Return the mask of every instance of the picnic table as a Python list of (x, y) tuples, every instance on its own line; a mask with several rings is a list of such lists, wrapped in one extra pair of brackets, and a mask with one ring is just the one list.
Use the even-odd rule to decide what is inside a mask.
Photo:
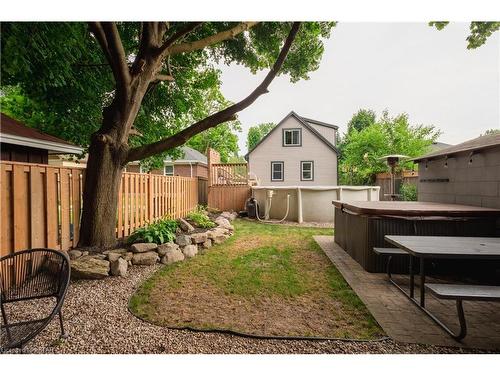
[[(481, 259), (500, 260), (500, 238), (482, 237), (422, 236), (384, 235), (385, 240), (399, 249), (374, 249), (378, 254), (393, 255), (401, 255), (401, 251), (410, 256), (409, 269), (409, 294), (391, 278), (388, 263), (388, 273), (390, 281), (424, 312), (454, 338), (459, 339), (463, 338), (466, 333), (465, 319), (461, 300), (500, 300), (500, 287), (444, 284), (429, 284), (428, 289), (439, 298), (456, 299), (461, 328), (459, 335), (454, 333), (428, 310), (425, 307), (426, 276), (425, 271), (425, 260), (430, 258), (453, 259), (466, 259), (477, 260)], [(420, 300), (415, 299), (414, 294), (415, 285), (413, 263), (413, 258), (418, 258), (419, 262), (420, 290)]]

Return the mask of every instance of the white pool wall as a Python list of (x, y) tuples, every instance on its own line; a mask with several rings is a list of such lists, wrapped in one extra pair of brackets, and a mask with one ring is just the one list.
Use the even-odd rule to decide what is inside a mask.
[(289, 212), (286, 220), (301, 222), (334, 222), (334, 208), (331, 201), (336, 200), (371, 201), (379, 201), (380, 187), (376, 186), (252, 186), (252, 195), (257, 201), (260, 207), (260, 212), (263, 216), (266, 205), (266, 195), (268, 190), (273, 190), (274, 194), (272, 200), (269, 218), (273, 220), (278, 220), (283, 218), (286, 212), (286, 204), (287, 194), (290, 194), (290, 203)]

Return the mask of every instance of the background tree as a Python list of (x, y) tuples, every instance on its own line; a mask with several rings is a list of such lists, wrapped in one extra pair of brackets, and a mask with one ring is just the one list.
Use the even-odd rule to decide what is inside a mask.
[[(408, 115), (404, 113), (391, 118), (385, 110), (380, 119), (373, 124), (366, 127), (359, 131), (353, 129), (348, 135), (347, 139), (342, 148), (342, 157), (339, 162), (340, 179), (342, 184), (355, 185), (371, 184), (374, 180), (374, 176), (378, 173), (387, 171), (387, 164), (379, 158), (389, 154), (401, 154), (413, 157), (419, 156), (428, 151), (429, 147), (438, 137), (441, 133), (432, 126), (416, 125), (409, 125)], [(415, 166), (412, 162), (401, 163), (401, 169), (411, 169)]]
[(357, 113), (353, 115), (347, 126), (348, 133), (353, 130), (360, 131), (369, 126), (375, 123), (376, 117), (374, 110), (360, 109)]
[[(38, 112), (48, 115), (39, 126), (49, 133), (56, 134), (76, 143), (88, 146), (89, 155), (84, 190), (80, 238), (80, 246), (112, 246), (115, 242), (114, 235), (118, 189), (123, 169), (129, 161), (141, 160), (173, 150), (198, 134), (223, 123), (236, 120), (236, 113), (248, 107), (260, 96), (268, 92), (268, 87), (276, 75), (286, 73), (292, 82), (307, 78), (309, 72), (318, 68), (323, 50), (322, 38), (327, 38), (334, 23), (322, 22), (301, 23), (275, 22), (148, 22), (136, 23), (92, 22), (88, 25), (81, 23), (1, 23), (1, 60), (2, 85), (17, 87), (18, 93)], [(220, 86), (219, 73), (214, 67), (217, 62), (235, 62), (246, 66), (253, 72), (269, 68), (269, 72), (258, 86), (242, 100), (205, 115), (205, 96), (212, 88)], [(143, 136), (135, 136), (134, 126)]]
[(255, 126), (250, 127), (248, 131), (247, 138), (247, 143), (246, 143), (248, 151), (251, 151), (259, 142), (263, 138), (277, 125), (273, 123), (262, 123)]

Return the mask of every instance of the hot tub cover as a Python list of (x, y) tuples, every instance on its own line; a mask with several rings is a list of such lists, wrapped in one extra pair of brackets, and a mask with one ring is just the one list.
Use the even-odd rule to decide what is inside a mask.
[(500, 217), (500, 209), (464, 205), (427, 202), (386, 201), (332, 201), (332, 204), (336, 207), (343, 210), (347, 210), (355, 214), (365, 215), (386, 216), (430, 216), (453, 217)]

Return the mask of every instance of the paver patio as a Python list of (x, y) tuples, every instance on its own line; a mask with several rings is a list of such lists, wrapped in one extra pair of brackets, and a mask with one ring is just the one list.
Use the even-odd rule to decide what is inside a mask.
[[(464, 307), (468, 328), (468, 336), (460, 343), (451, 338), (414, 305), (399, 291), (388, 282), (385, 274), (367, 272), (340, 247), (334, 241), (334, 236), (314, 236), (315, 240), (364, 303), (387, 334), (395, 340), (408, 343), (413, 343), (470, 348), (479, 348), (500, 351), (500, 303), (492, 302), (480, 302), (464, 301)], [(458, 321), (454, 301), (445, 301), (439, 300), (427, 293), (426, 307), (454, 329), (458, 328)], [(399, 282), (404, 283), (404, 276), (394, 276)]]

